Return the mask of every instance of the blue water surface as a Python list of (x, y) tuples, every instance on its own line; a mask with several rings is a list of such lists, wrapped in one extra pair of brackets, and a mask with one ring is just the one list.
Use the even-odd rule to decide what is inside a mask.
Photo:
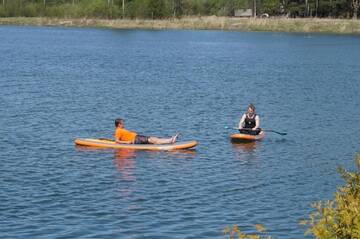
[[(306, 227), (299, 225), (300, 220), (308, 217), (313, 202), (332, 198), (335, 191), (343, 182), (336, 170), (338, 166), (355, 170), (354, 157), (359, 148), (360, 122), (360, 36), (209, 31), (163, 31), (1, 26), (0, 31), (0, 215), (0, 238), (226, 238), (221, 230), (236, 223), (247, 233), (255, 232), (254, 225), (260, 223), (268, 229), (267, 234), (277, 238), (305, 238)], [(127, 128), (146, 135), (169, 136), (181, 131), (181, 140), (199, 140), (196, 150), (169, 152), (93, 149), (75, 147), (74, 139), (78, 137), (113, 137), (114, 121), (118, 116), (125, 119)], [(255, 144), (232, 144), (228, 136), (236, 131), (224, 127), (234, 127), (250, 102), (256, 105), (263, 128), (287, 132), (286, 137), (269, 132), (263, 141)]]

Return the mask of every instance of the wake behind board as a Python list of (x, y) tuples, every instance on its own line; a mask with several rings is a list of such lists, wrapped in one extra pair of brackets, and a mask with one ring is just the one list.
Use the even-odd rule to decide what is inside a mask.
[(197, 141), (189, 141), (179, 142), (172, 144), (161, 144), (163, 145), (157, 144), (121, 144), (117, 143), (113, 140), (107, 139), (101, 139), (87, 138), (81, 139), (83, 138), (79, 138), (75, 140), (75, 144), (81, 146), (95, 147), (102, 148), (126, 149), (145, 150), (169, 150), (188, 149), (193, 148), (198, 144)]

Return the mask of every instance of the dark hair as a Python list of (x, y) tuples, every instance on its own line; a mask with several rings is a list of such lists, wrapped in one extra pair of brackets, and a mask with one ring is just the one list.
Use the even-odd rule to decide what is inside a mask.
[(115, 127), (118, 127), (119, 124), (123, 124), (124, 120), (120, 118), (117, 118), (115, 121)]
[(254, 111), (255, 111), (255, 107), (251, 102), (248, 106), (248, 108), (250, 108)]

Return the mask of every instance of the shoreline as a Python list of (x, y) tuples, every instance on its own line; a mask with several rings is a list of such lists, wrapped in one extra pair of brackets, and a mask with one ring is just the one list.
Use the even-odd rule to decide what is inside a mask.
[(342, 34), (360, 34), (360, 20), (326, 19), (310, 18), (302, 19), (298, 18), (294, 19), (284, 18), (241, 18), (227, 17), (206, 16), (202, 17), (186, 17), (178, 19), (153, 20), (139, 19), (114, 19), (110, 20), (104, 19), (88, 19), (84, 18), (78, 19), (34, 17), (26, 17), (0, 18), (0, 25), (46, 26), (82, 27), (93, 27), (119, 29), (152, 29), (156, 30), (175, 29), (198, 30), (217, 30), (240, 31), (253, 31), (276, 32), (303, 33), (319, 33)]

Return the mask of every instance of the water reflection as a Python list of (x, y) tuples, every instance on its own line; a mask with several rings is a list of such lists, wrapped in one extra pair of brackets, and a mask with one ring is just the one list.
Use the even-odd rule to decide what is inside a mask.
[(118, 149), (120, 150), (115, 150), (114, 154), (115, 156), (114, 162), (117, 168), (121, 174), (123, 179), (126, 181), (136, 181), (136, 176), (134, 175), (134, 171), (136, 164), (134, 159), (136, 158), (136, 151), (131, 149)]
[[(139, 153), (139, 151), (132, 149), (119, 149), (114, 151), (114, 162), (116, 167), (122, 175), (122, 178), (127, 181), (135, 181), (137, 177), (133, 174), (136, 167), (136, 159)], [(187, 159), (190, 157), (192, 158), (196, 156), (196, 150), (175, 150), (173, 151), (141, 151), (142, 157), (149, 159)]]
[(258, 142), (239, 143), (233, 142), (232, 145), (235, 150), (236, 148), (236, 151), (240, 151), (245, 152), (252, 153), (256, 151), (258, 144), (257, 144)]
[(244, 162), (254, 162), (258, 161), (258, 153), (261, 146), (261, 142), (256, 142), (238, 143), (232, 142), (232, 146), (234, 150), (235, 154), (235, 159), (240, 160)]
[(76, 145), (75, 148), (80, 151), (87, 152), (102, 152), (107, 153), (111, 152), (114, 154), (114, 158), (113, 162), (116, 168), (119, 172), (122, 180), (127, 181), (136, 181), (136, 159), (141, 153), (141, 157), (151, 160), (154, 159), (172, 159), (170, 160), (178, 159), (183, 160), (196, 157), (196, 150), (192, 149), (183, 150), (165, 151), (147, 151), (149, 150), (140, 151), (132, 149), (116, 149), (96, 148), (92, 147), (80, 146)]
[(132, 149), (116, 149), (100, 148), (81, 146), (77, 145), (75, 146), (76, 150), (84, 152), (100, 152), (109, 153), (113, 152), (114, 154), (114, 163), (116, 167), (121, 174), (123, 179), (127, 181), (135, 181), (136, 179), (135, 174), (134, 176), (135, 165), (136, 151)]
[(156, 151), (148, 150), (136, 151), (139, 153), (141, 152), (142, 157), (144, 157), (149, 160), (158, 159), (172, 159), (170, 160), (177, 159), (185, 159), (192, 158), (196, 156), (196, 150), (192, 149), (186, 149), (182, 150), (176, 150), (164, 151), (160, 151), (154, 150)]
[(86, 152), (94, 152), (109, 151), (109, 149), (103, 148), (90, 147), (88, 146), (75, 145), (76, 150)]
[(196, 150), (194, 149), (182, 149), (184, 150), (180, 150), (168, 151), (168, 157), (172, 158), (173, 159), (183, 159), (192, 158), (196, 156)]

